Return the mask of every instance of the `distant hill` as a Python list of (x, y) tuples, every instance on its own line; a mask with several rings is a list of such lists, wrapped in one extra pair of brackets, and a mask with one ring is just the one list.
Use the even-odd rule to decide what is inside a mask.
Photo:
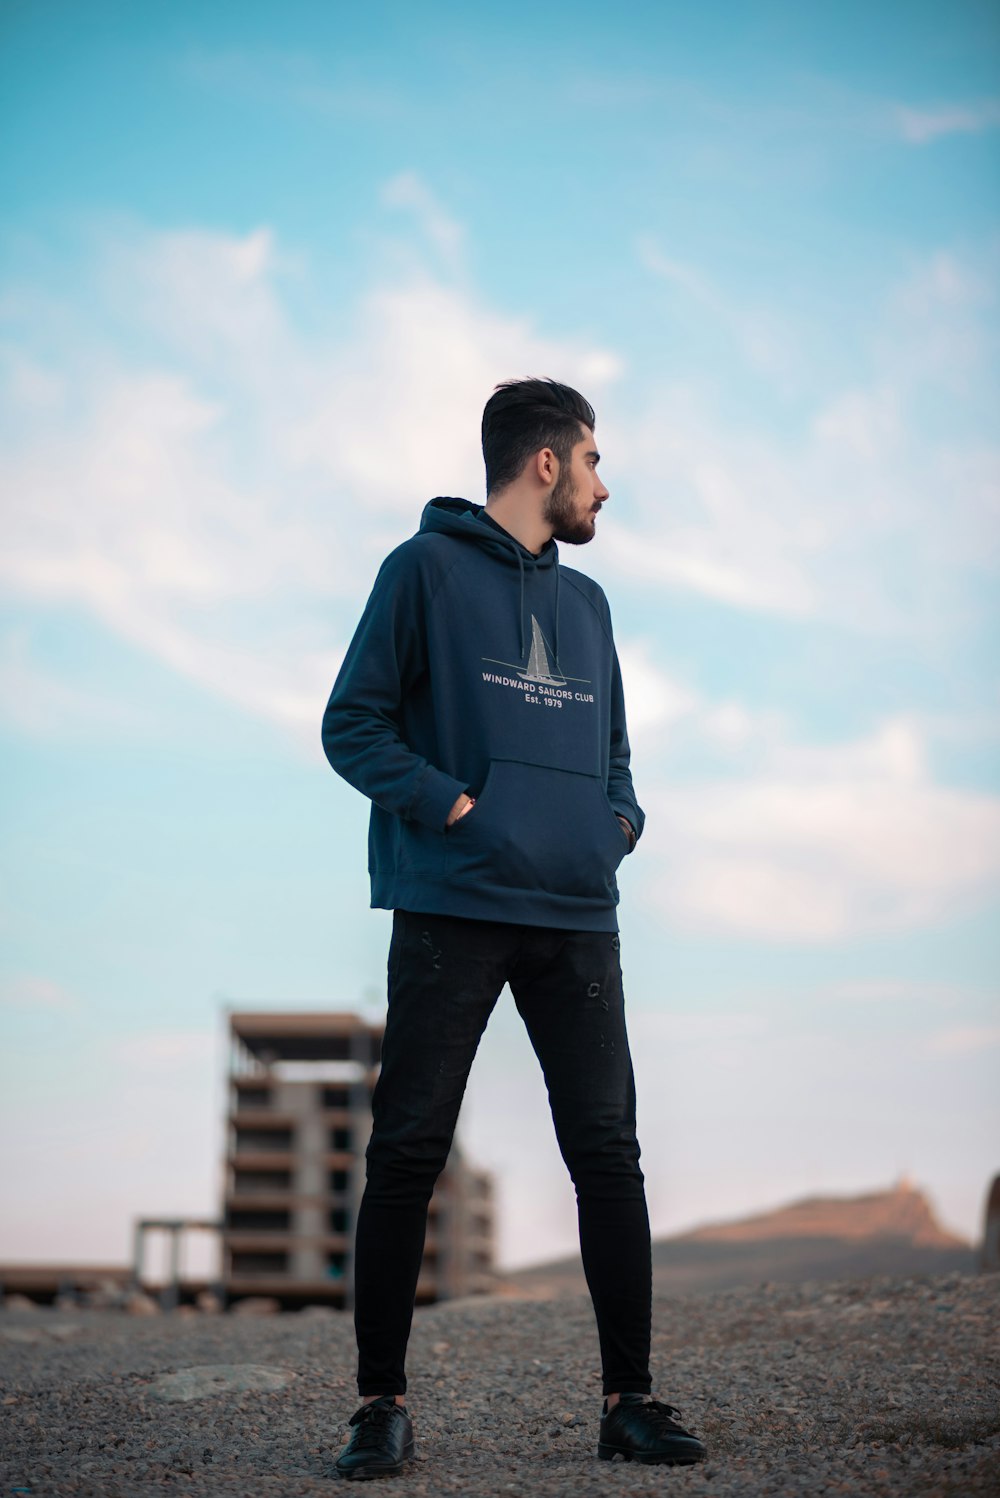
[[(797, 1284), (813, 1280), (864, 1278), (880, 1274), (909, 1276), (975, 1270), (974, 1247), (941, 1227), (925, 1194), (904, 1180), (888, 1191), (853, 1197), (812, 1197), (745, 1219), (707, 1225), (653, 1243), (653, 1287), (662, 1291), (697, 1292), (765, 1282)], [(585, 1293), (586, 1287), (578, 1254), (566, 1259), (530, 1267), (504, 1276), (508, 1292), (547, 1298), (554, 1295)]]

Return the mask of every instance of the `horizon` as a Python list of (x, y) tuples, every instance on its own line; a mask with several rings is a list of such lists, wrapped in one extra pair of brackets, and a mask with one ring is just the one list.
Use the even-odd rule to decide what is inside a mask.
[[(716, 1227), (730, 1227), (778, 1216), (795, 1207), (819, 1203), (836, 1206), (901, 1195), (915, 1195), (925, 1201), (935, 1225), (962, 1247), (976, 1250), (983, 1243), (984, 1231), (971, 1239), (956, 1233), (941, 1220), (935, 1202), (920, 1184), (903, 1178), (881, 1190), (842, 1194), (805, 1196), (764, 1206), (735, 1218), (722, 1218), (686, 1224), (668, 1234), (652, 1235), (653, 1244), (667, 1242)], [(63, 1265), (87, 1269), (96, 1267), (119, 1268), (128, 1263), (124, 1260), (113, 1264), (103, 1260), (69, 1259), (61, 1258), (23, 1260), (18, 1263), (42, 1267)], [(573, 1252), (496, 1269), (499, 1274), (516, 1273), (523, 1269), (543, 1268), (579, 1256), (578, 1247)], [(166, 1246), (151, 1239), (146, 1254), (148, 1260), (164, 1259)], [(875, 1233), (863, 1237), (861, 1241), (880, 1238), (881, 1234)], [(984, 1192), (984, 1224), (985, 1208), (991, 1182)], [(476, 1162), (470, 1158), (466, 1163), (476, 1169)], [(197, 1254), (197, 1258), (204, 1260), (208, 1254)], [(0, 1260), (0, 1270), (5, 1262)]]

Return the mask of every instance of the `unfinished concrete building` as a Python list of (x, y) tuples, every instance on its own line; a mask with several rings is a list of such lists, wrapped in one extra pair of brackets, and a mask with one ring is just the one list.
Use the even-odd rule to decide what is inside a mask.
[[(377, 1078), (383, 1028), (350, 1013), (230, 1013), (230, 1095), (223, 1230), (223, 1286), (228, 1303), (249, 1296), (273, 1296), (290, 1308), (312, 1302), (347, 1307), (351, 1303), (353, 1230), (365, 1182), (364, 1155), (371, 1129), (371, 1095)], [(465, 1165), (456, 1142), (432, 1199), (423, 1261), (417, 1292), (418, 1303), (492, 1291), (494, 1284), (492, 1179)]]

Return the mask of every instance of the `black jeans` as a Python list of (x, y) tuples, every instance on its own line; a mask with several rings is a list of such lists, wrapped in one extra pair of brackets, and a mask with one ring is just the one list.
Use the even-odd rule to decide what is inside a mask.
[(582, 1258), (599, 1333), (604, 1393), (650, 1391), (651, 1257), (649, 1225), (635, 1129), (635, 1090), (625, 1023), (618, 936), (609, 932), (582, 932), (395, 911), (388, 966), (389, 992), (381, 1071), (373, 1096), (373, 1130), (367, 1153), (367, 1182), (358, 1217), (355, 1254), (355, 1322), (359, 1351), (358, 1385), (361, 1396), (406, 1392), (405, 1357), (425, 1236), (428, 1201), (448, 1154), (471, 1066), (482, 1034), (505, 982), (509, 984), (544, 1073), (559, 1147), (576, 1187)]

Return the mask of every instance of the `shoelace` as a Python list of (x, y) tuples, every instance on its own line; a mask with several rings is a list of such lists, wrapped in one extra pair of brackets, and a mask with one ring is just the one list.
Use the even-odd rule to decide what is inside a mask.
[(353, 1439), (352, 1444), (355, 1450), (381, 1445), (385, 1428), (392, 1417), (397, 1406), (384, 1404), (378, 1401), (363, 1406), (350, 1418), (349, 1425), (353, 1427), (359, 1427)]
[(682, 1430), (673, 1417), (681, 1418), (681, 1410), (663, 1401), (649, 1400), (638, 1404), (620, 1404), (616, 1407), (637, 1413), (642, 1412), (642, 1417), (648, 1420), (658, 1434), (670, 1434)]

